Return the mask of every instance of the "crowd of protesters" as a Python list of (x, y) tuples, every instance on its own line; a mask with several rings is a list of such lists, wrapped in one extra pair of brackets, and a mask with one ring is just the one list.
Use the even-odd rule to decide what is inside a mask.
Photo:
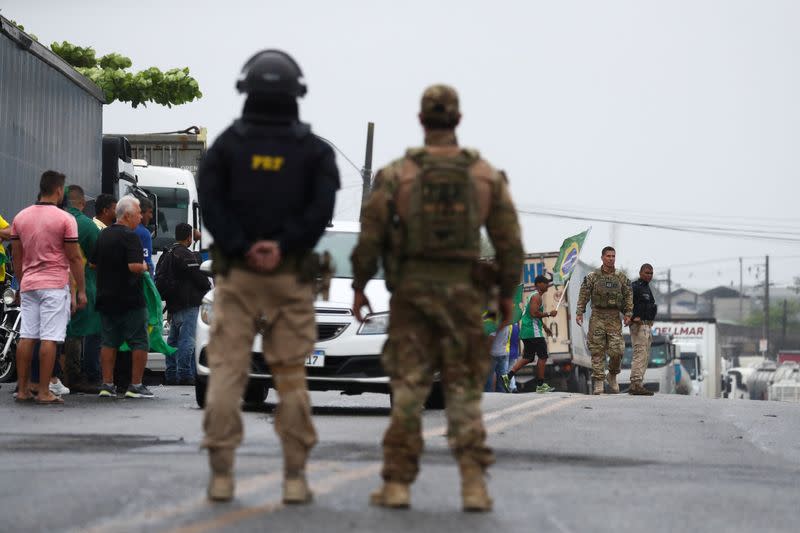
[[(129, 398), (151, 398), (154, 394), (142, 383), (150, 345), (149, 319), (145, 299), (146, 277), (154, 276), (152, 238), (148, 225), (153, 216), (153, 205), (148, 199), (127, 195), (118, 200), (111, 195), (101, 194), (95, 200), (95, 218), (84, 214), (87, 204), (86, 192), (78, 185), (66, 186), (66, 176), (53, 170), (41, 175), (39, 201), (15, 215), (10, 225), (0, 217), (0, 242), (11, 241), (10, 262), (4, 249), (0, 247), (0, 282), (6, 282), (7, 264), (12, 263), (15, 283), (19, 290), (21, 320), (20, 337), (16, 350), (17, 389), (15, 400), (20, 403), (61, 404), (64, 396), (73, 392), (93, 393), (103, 397), (118, 397), (115, 374), (118, 352), (123, 349), (131, 353), (130, 383), (123, 394)], [(176, 243), (168, 249), (172, 292), (163, 296), (171, 326), (168, 343), (177, 349), (176, 355), (167, 357), (166, 384), (189, 385), (194, 383), (194, 343), (195, 325), (202, 297), (210, 288), (209, 278), (200, 271), (200, 258), (190, 247), (198, 232), (184, 222), (176, 227)]]

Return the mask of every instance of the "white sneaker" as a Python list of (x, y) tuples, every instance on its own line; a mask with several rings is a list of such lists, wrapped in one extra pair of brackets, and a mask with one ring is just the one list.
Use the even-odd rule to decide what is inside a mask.
[(60, 379), (56, 378), (56, 382), (54, 383), (51, 382), (49, 385), (49, 391), (58, 396), (69, 395), (71, 390), (68, 387), (64, 386)]

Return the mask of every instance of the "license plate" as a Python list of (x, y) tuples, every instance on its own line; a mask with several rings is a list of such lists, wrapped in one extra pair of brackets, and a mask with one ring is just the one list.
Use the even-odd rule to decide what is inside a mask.
[(325, 354), (323, 350), (314, 350), (313, 354), (308, 355), (305, 362), (305, 366), (316, 367), (324, 367)]

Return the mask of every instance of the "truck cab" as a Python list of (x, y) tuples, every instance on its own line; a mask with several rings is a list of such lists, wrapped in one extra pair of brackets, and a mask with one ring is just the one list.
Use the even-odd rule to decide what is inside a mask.
[[(646, 389), (663, 394), (671, 394), (677, 392), (676, 380), (679, 384), (683, 378), (682, 373), (688, 374), (680, 364), (680, 351), (669, 336), (658, 335), (652, 337), (649, 362), (644, 376), (643, 385)], [(617, 377), (621, 392), (626, 392), (630, 385), (630, 377), (633, 354), (633, 349), (629, 335), (625, 335), (625, 350), (623, 356), (620, 373)]]

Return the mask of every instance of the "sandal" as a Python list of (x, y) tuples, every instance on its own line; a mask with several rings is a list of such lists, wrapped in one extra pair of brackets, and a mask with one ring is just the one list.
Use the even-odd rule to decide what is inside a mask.
[(16, 392), (13, 396), (14, 397), (14, 401), (17, 403), (32, 403), (36, 400), (33, 396), (25, 398), (19, 398)]
[(45, 405), (64, 404), (64, 400), (60, 397), (59, 396), (55, 396), (54, 398), (49, 400), (45, 400), (38, 398), (36, 398), (35, 403), (39, 405)]

